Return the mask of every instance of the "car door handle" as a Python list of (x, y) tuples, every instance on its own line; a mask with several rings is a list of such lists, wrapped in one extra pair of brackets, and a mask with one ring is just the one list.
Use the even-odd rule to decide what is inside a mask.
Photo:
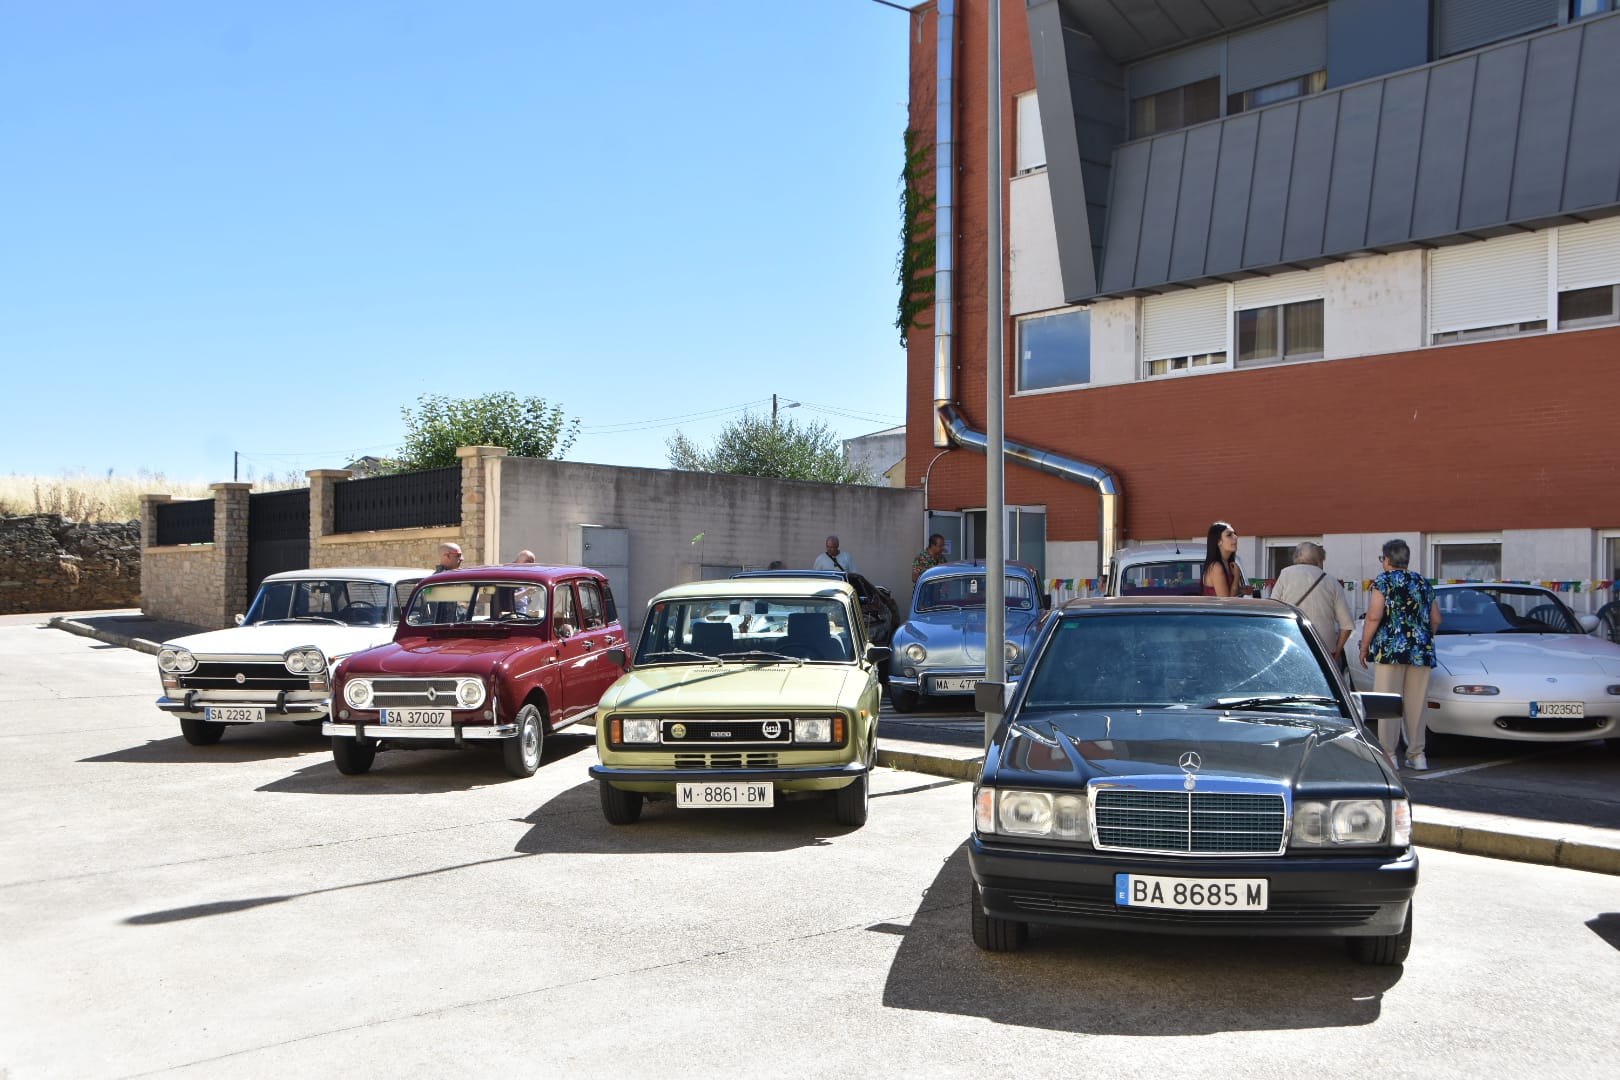
[(582, 650), (589, 651), (594, 647), (594, 642), (591, 640), (585, 640), (581, 645)]

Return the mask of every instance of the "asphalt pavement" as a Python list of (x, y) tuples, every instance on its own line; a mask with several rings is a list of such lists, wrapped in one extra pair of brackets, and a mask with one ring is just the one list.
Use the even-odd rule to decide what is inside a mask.
[[(1414, 841), (1421, 847), (1620, 875), (1620, 755), (1600, 741), (1553, 744), (1431, 737), (1429, 772), (1403, 774), (1413, 801)], [(982, 758), (984, 730), (981, 715), (927, 705), (912, 714), (898, 714), (886, 702), (880, 724), (878, 763), (887, 767), (957, 780), (975, 780)], [(149, 617), (136, 609), (33, 616), (46, 624), (75, 634), (153, 654), (164, 641), (201, 631), (197, 626)]]

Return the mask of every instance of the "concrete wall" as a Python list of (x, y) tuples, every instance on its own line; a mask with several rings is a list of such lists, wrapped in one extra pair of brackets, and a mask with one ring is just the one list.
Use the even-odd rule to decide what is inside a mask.
[(57, 514), (37, 514), (0, 519), (0, 614), (67, 611), (135, 606), (140, 598), (139, 522), (90, 524), (66, 520)]
[(701, 565), (763, 567), (778, 559), (791, 568), (808, 568), (823, 549), (826, 535), (837, 534), (861, 573), (903, 598), (909, 594), (909, 563), (921, 546), (922, 495), (919, 490), (857, 485), (834, 485), (739, 476), (628, 468), (524, 458), (500, 459), (490, 512), (499, 522), (497, 561), (509, 561), (521, 548), (533, 549), (541, 562), (565, 562), (572, 547), (571, 538), (581, 523), (630, 531), (630, 590), (614, 590), (624, 622), (638, 628), (649, 597), (662, 588), (699, 577)]
[(1329, 358), (1351, 357), (1418, 349), (1425, 345), (1424, 276), (1424, 252), (1416, 250), (1385, 255), (1375, 255), (1326, 265), (1323, 270), (1324, 298), (1324, 357)]
[(1058, 255), (1058, 248), (1047, 173), (1042, 170), (1013, 178), (1009, 184), (1008, 248), (1006, 269), (1008, 280), (1008, 314), (1012, 316), (1065, 307)]

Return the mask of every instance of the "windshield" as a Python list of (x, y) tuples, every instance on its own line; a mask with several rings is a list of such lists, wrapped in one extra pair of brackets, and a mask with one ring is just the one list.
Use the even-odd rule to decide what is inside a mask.
[(543, 623), (547, 614), (546, 591), (543, 586), (530, 582), (463, 581), (443, 584), (425, 583), (412, 598), (405, 622), (411, 626), (437, 626), (488, 623), (501, 623), (518, 625)]
[(1266, 615), (1221, 615), (1205, 612), (1147, 612), (1103, 615), (1074, 614), (1064, 616), (1024, 677), (1028, 687), (1025, 708), (1176, 707), (1197, 708), (1275, 706), (1281, 711), (1344, 714), (1333, 681), (1296, 619)]
[(649, 611), (635, 657), (635, 664), (690, 663), (696, 658), (721, 658), (831, 662), (849, 662), (854, 655), (854, 639), (846, 603), (838, 597), (784, 597), (756, 595), (744, 597), (703, 597), (656, 602)]
[[(984, 608), (988, 577), (983, 573), (937, 576), (919, 583), (915, 604), (916, 611)], [(1005, 606), (1012, 609), (1029, 610), (1034, 608), (1035, 600), (1029, 581), (1024, 578), (1010, 575), (1005, 578)]]
[(1475, 586), (1437, 590), (1436, 597), (1443, 618), (1438, 634), (1452, 635), (1513, 633), (1518, 634), (1584, 634), (1572, 613), (1554, 594), (1541, 589)]
[[(358, 626), (392, 625), (397, 617), (397, 610), (387, 582), (345, 579), (274, 581), (263, 584), (243, 621), (243, 626), (292, 621), (324, 622)], [(403, 583), (402, 587), (407, 591), (412, 583)]]
[(1187, 558), (1138, 563), (1124, 567), (1119, 573), (1118, 595), (1202, 595), (1201, 563), (1195, 558)]

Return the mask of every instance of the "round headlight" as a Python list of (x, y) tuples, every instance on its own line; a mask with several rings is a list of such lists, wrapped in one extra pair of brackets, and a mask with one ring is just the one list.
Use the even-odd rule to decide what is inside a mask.
[(160, 668), (176, 673), (186, 673), (194, 670), (197, 666), (196, 658), (188, 651), (182, 648), (170, 648), (159, 652), (159, 660)]
[(1041, 792), (1002, 791), (999, 798), (998, 831), (1005, 834), (1043, 836), (1051, 833), (1053, 822), (1052, 797)]
[(355, 679), (345, 684), (344, 691), (344, 699), (352, 708), (367, 708), (372, 698), (372, 685), (368, 680)]
[(458, 683), (457, 696), (459, 704), (464, 708), (475, 708), (483, 702), (485, 694), (484, 686), (480, 680), (462, 680)]
[(921, 662), (927, 657), (927, 650), (919, 643), (914, 642), (905, 646), (904, 650), (904, 655), (910, 660), (914, 662)]
[(175, 666), (176, 650), (165, 647), (158, 652), (157, 656), (157, 660), (161, 670), (165, 672), (171, 672), (175, 670)]
[(1011, 641), (1007, 641), (1005, 647), (1005, 657), (1008, 662), (1013, 662), (1017, 660), (1021, 654), (1021, 647), (1015, 642)]
[(1372, 843), (1381, 840), (1384, 836), (1386, 817), (1383, 802), (1375, 800), (1345, 800), (1333, 804), (1331, 821), (1333, 841), (1341, 843)]

